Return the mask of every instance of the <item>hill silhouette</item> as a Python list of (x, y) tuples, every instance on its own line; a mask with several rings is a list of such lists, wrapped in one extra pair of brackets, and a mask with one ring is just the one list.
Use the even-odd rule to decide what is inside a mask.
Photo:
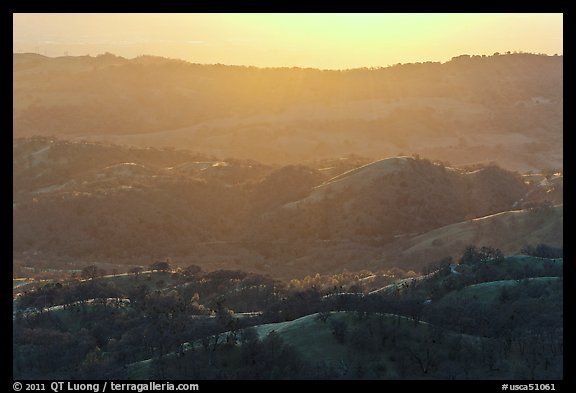
[(160, 146), (185, 147), (222, 157), (248, 158), (269, 163), (298, 164), (306, 160), (339, 156), (353, 153), (373, 159), (405, 153), (449, 161), (456, 165), (493, 161), (506, 168), (523, 171), (562, 167), (563, 57), (518, 53), (492, 56), (458, 56), (445, 63), (402, 64), (384, 68), (337, 71), (294, 68), (266, 68), (196, 64), (175, 60), (145, 56), (130, 60), (112, 55), (50, 58), (33, 54), (13, 54), (14, 136), (46, 135), (104, 141), (140, 146)]

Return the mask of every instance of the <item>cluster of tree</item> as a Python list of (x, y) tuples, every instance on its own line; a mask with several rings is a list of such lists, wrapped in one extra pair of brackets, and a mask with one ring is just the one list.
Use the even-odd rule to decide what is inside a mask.
[(357, 293), (368, 292), (382, 287), (396, 280), (400, 279), (413, 277), (417, 275), (414, 271), (406, 271), (400, 268), (395, 267), (389, 269), (373, 272), (368, 270), (364, 270), (357, 272), (344, 272), (339, 274), (325, 275), (317, 274), (313, 276), (308, 275), (301, 279), (295, 278), (289, 281), (289, 288), (299, 290), (312, 288), (316, 288), (322, 292), (327, 291), (334, 293), (352, 292)]
[(123, 290), (104, 281), (91, 280), (86, 282), (81, 282), (66, 284), (62, 284), (58, 282), (45, 284), (34, 290), (24, 292), (18, 299), (18, 307), (23, 310), (31, 308), (41, 309), (57, 305), (65, 305), (80, 302), (84, 302), (91, 299), (96, 299), (119, 298), (124, 296)]
[(424, 232), (442, 226), (511, 209), (515, 202), (526, 194), (528, 187), (519, 175), (492, 165), (471, 172), (449, 170), (443, 165), (417, 157), (409, 160), (407, 165), (401, 170), (377, 177), (373, 181), (327, 191), (325, 197), (314, 203), (304, 204), (292, 209), (279, 209), (269, 214), (253, 233), (263, 239), (318, 239), (322, 240), (353, 239), (365, 242), (369, 239), (377, 239), (380, 244), (391, 242), (398, 235)]
[(213, 342), (191, 351), (182, 352), (175, 358), (169, 358), (155, 359), (152, 368), (152, 372), (156, 377), (164, 379), (245, 379), (255, 380), (270, 379), (300, 379), (330, 377), (328, 372), (319, 373), (315, 368), (277, 334), (273, 332), (260, 340), (254, 330), (248, 328), (238, 334), (234, 333), (226, 335), (221, 344), (214, 346)]
[(490, 261), (496, 264), (500, 263), (504, 261), (504, 256), (502, 252), (498, 249), (492, 247), (488, 247), (484, 246), (479, 249), (475, 246), (470, 246), (465, 249), (463, 254), (460, 259), (460, 264), (465, 265), (475, 265), (488, 262)]
[(251, 200), (253, 207), (256, 211), (263, 211), (278, 207), (289, 202), (303, 198), (308, 195), (312, 188), (320, 184), (325, 178), (319, 171), (303, 165), (289, 165), (273, 171), (260, 182), (255, 184)]
[(167, 272), (171, 270), (171, 267), (169, 259), (165, 260), (167, 261), (157, 261), (151, 264), (150, 266), (150, 270), (154, 272), (154, 271), (159, 272)]
[(531, 256), (545, 258), (563, 258), (563, 247), (554, 247), (549, 245), (543, 244), (539, 244), (535, 246), (529, 245), (522, 248), (521, 253)]
[(519, 280), (537, 277), (563, 277), (563, 264), (549, 259), (543, 260), (527, 260), (511, 258), (505, 259), (499, 249), (484, 246), (479, 248), (474, 246), (467, 246), (459, 259), (460, 263), (457, 267), (451, 257), (432, 264), (425, 270), (429, 273), (433, 271), (437, 273), (424, 279), (420, 286), (421, 292), (432, 299), (439, 299), (451, 291), (458, 290), (467, 286), (487, 282), (503, 280)]
[[(554, 378), (561, 374), (562, 334), (562, 266), (555, 260), (525, 257), (500, 259), (497, 249), (467, 247), (462, 257), (468, 263), (459, 265), (455, 273), (451, 258), (435, 263), (426, 277), (401, 280), (397, 286), (370, 294), (345, 293), (335, 294), (329, 289), (296, 289), (269, 278), (241, 271), (224, 270), (205, 272), (195, 265), (174, 272), (156, 271), (114, 278), (99, 278), (50, 284), (23, 294), (16, 304), (19, 310), (34, 308), (40, 310), (54, 304), (66, 305), (60, 310), (31, 313), (16, 312), (14, 320), (14, 375), (20, 378), (126, 378), (130, 369), (125, 365), (153, 358), (149, 378), (376, 378), (393, 375), (397, 378), (480, 378), (485, 377)], [(259, 339), (249, 327), (267, 323), (288, 321), (315, 313), (327, 324), (336, 342), (357, 354), (355, 359), (339, 365), (310, 362), (275, 334)], [(486, 294), (468, 295), (471, 284), (486, 283)], [(331, 311), (355, 312), (353, 320), (339, 317)], [(484, 338), (463, 340), (461, 333)], [(128, 299), (109, 303), (108, 298)], [(74, 349), (62, 352), (62, 344)], [(159, 270), (167, 266), (151, 264)]]

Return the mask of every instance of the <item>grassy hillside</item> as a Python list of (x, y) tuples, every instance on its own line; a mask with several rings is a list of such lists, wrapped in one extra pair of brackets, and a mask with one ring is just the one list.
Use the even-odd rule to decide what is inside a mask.
[(32, 54), (13, 54), (14, 136), (53, 135), (142, 146), (187, 147), (224, 158), (230, 156), (284, 164), (354, 153), (376, 159), (401, 153), (418, 153), (429, 158), (447, 160), (457, 164), (495, 161), (509, 169), (524, 170), (562, 166), (563, 57), (525, 54), (485, 56), (459, 56), (443, 64), (431, 62), (399, 65), (385, 68), (338, 71), (292, 68), (265, 68), (192, 64), (181, 61), (145, 56), (130, 60), (111, 55), (49, 58)]
[(527, 279), (524, 283), (517, 280), (505, 280), (485, 282), (468, 286), (456, 292), (451, 293), (445, 297), (442, 301), (446, 302), (461, 301), (465, 301), (471, 299), (490, 304), (494, 304), (500, 301), (502, 296), (506, 296), (518, 289), (517, 287), (521, 285), (527, 286), (529, 291), (533, 294), (541, 293), (547, 287), (558, 282), (559, 277), (535, 277)]
[[(498, 247), (507, 252), (516, 252), (526, 244), (546, 243), (557, 246), (562, 244), (562, 207), (539, 209), (538, 204), (548, 200), (541, 184), (495, 166), (457, 168), (415, 157), (391, 157), (370, 163), (359, 157), (351, 156), (341, 160), (317, 160), (305, 165), (271, 166), (248, 160), (230, 159), (223, 161), (184, 150), (130, 148), (125, 146), (65, 141), (46, 138), (14, 139), (13, 248), (19, 266), (67, 269), (78, 269), (77, 262), (107, 264), (116, 269), (123, 266), (147, 265), (154, 260), (171, 257), (179, 267), (195, 262), (208, 270), (236, 268), (288, 278), (318, 273), (338, 273), (343, 270), (380, 269), (396, 266), (417, 270), (429, 261), (460, 253), (467, 244), (483, 244)], [(534, 206), (526, 212), (506, 212), (527, 204)]]
[[(324, 290), (315, 280), (306, 288), (289, 286), (268, 278), (239, 271), (194, 272), (157, 272), (126, 276), (109, 276), (92, 280), (44, 283), (39, 289), (23, 291), (14, 303), (14, 372), (27, 378), (73, 376), (86, 378), (187, 379), (515, 379), (557, 379), (562, 377), (563, 313), (562, 258), (552, 259), (523, 256), (512, 256), (490, 260), (468, 260), (457, 266), (442, 265), (429, 275), (399, 280), (393, 290), (369, 292), (360, 283), (376, 276), (358, 272), (350, 276), (358, 289), (340, 285), (341, 292), (333, 292), (339, 285), (336, 276)], [(74, 349), (63, 353), (54, 342), (62, 343)], [(57, 363), (45, 362), (46, 358), (59, 359)]]
[[(368, 330), (371, 324), (376, 324), (392, 336), (385, 338), (377, 337), (385, 341), (389, 339), (396, 340), (395, 346), (408, 348), (415, 344), (425, 343), (427, 339), (434, 335), (434, 327), (424, 322), (416, 324), (409, 318), (403, 316), (390, 314), (374, 314), (365, 316), (351, 312), (341, 312), (327, 314), (312, 314), (292, 321), (256, 326), (255, 329), (261, 339), (273, 332), (277, 334), (288, 344), (302, 354), (303, 358), (313, 363), (326, 364), (336, 367), (341, 363), (356, 364), (361, 363), (368, 369), (374, 369), (375, 364), (366, 363), (365, 354), (361, 353), (370, 348), (371, 344), (379, 345), (373, 337), (360, 337), (364, 329)], [(378, 361), (386, 368), (392, 367), (388, 374), (379, 375), (376, 373), (368, 377), (383, 378), (387, 379), (399, 373), (393, 367), (394, 359), (390, 359), (391, 351), (383, 351), (382, 356)], [(452, 338), (457, 337), (472, 345), (476, 345), (483, 340), (479, 337), (460, 335), (448, 331), (448, 335)], [(341, 338), (339, 330), (342, 326), (344, 332)], [(443, 356), (436, 351), (436, 355)]]
[(374, 267), (392, 260), (400, 262), (406, 267), (419, 266), (425, 261), (442, 259), (447, 256), (458, 255), (468, 244), (480, 244), (501, 249), (505, 253), (513, 253), (519, 251), (526, 244), (546, 243), (557, 247), (563, 245), (563, 206), (559, 205), (552, 208), (508, 211), (444, 226), (416, 236), (405, 237), (384, 247), (381, 259)]
[[(277, 345), (285, 345), (310, 370), (322, 370), (329, 378), (356, 379), (442, 378), (447, 376), (457, 377), (463, 370), (453, 369), (446, 376), (437, 373), (438, 369), (444, 369), (449, 366), (443, 362), (453, 362), (455, 358), (449, 359), (448, 347), (453, 353), (455, 345), (458, 351), (474, 351), (492, 340), (472, 336), (440, 331), (433, 326), (423, 323), (415, 324), (408, 318), (396, 315), (386, 314), (363, 315), (352, 312), (337, 312), (322, 315), (317, 313), (305, 316), (292, 321), (255, 326), (251, 328), (262, 342), (276, 341)], [(148, 360), (129, 365), (129, 372), (132, 379), (156, 373), (158, 363)], [(170, 376), (178, 377), (177, 370), (183, 366), (178, 363), (186, 362), (189, 356), (203, 356), (187, 352), (183, 359), (168, 355), (166, 367)], [(228, 367), (236, 367), (235, 362), (242, 358), (233, 353), (227, 353), (230, 359)], [(240, 350), (251, 343), (245, 342), (240, 345)], [(386, 334), (386, 337), (378, 337), (378, 334)], [(421, 369), (420, 362), (424, 360)]]
[(297, 201), (289, 203), (262, 218), (260, 226), (254, 229), (256, 236), (266, 239), (288, 237), (305, 239), (344, 240), (372, 239), (381, 245), (392, 241), (397, 237), (421, 233), (448, 224), (508, 210), (529, 191), (529, 186), (522, 181), (521, 177), (494, 166), (490, 166), (475, 170), (456, 169), (421, 159), (409, 157), (393, 157), (369, 164), (337, 176), (314, 188), (308, 196)]

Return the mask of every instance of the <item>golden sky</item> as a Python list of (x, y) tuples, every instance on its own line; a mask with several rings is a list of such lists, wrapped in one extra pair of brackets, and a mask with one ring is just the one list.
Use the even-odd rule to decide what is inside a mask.
[(167, 14), (13, 14), (14, 52), (32, 52), (53, 56), (95, 55), (107, 52), (130, 58), (145, 54), (184, 59), (195, 63), (252, 65), (263, 67), (293, 66), (332, 69), (387, 66), (398, 63), (433, 61), (445, 61), (462, 54), (491, 54), (498, 52), (517, 51), (552, 54), (563, 54), (563, 14), (444, 14), (440, 13), (428, 14), (364, 14), (360, 13), (344, 14)]

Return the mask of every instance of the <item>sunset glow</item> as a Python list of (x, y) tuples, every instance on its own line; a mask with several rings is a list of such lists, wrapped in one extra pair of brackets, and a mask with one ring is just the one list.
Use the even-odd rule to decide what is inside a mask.
[(178, 58), (197, 63), (214, 63), (278, 67), (291, 66), (336, 69), (385, 66), (400, 63), (431, 61), (445, 61), (462, 54), (481, 54), (490, 55), (496, 52), (516, 51), (551, 54), (563, 54), (563, 14), (365, 14), (350, 14), (13, 14), (14, 53), (31, 52), (51, 56), (64, 56), (95, 55), (108, 52), (129, 58), (144, 54)]

